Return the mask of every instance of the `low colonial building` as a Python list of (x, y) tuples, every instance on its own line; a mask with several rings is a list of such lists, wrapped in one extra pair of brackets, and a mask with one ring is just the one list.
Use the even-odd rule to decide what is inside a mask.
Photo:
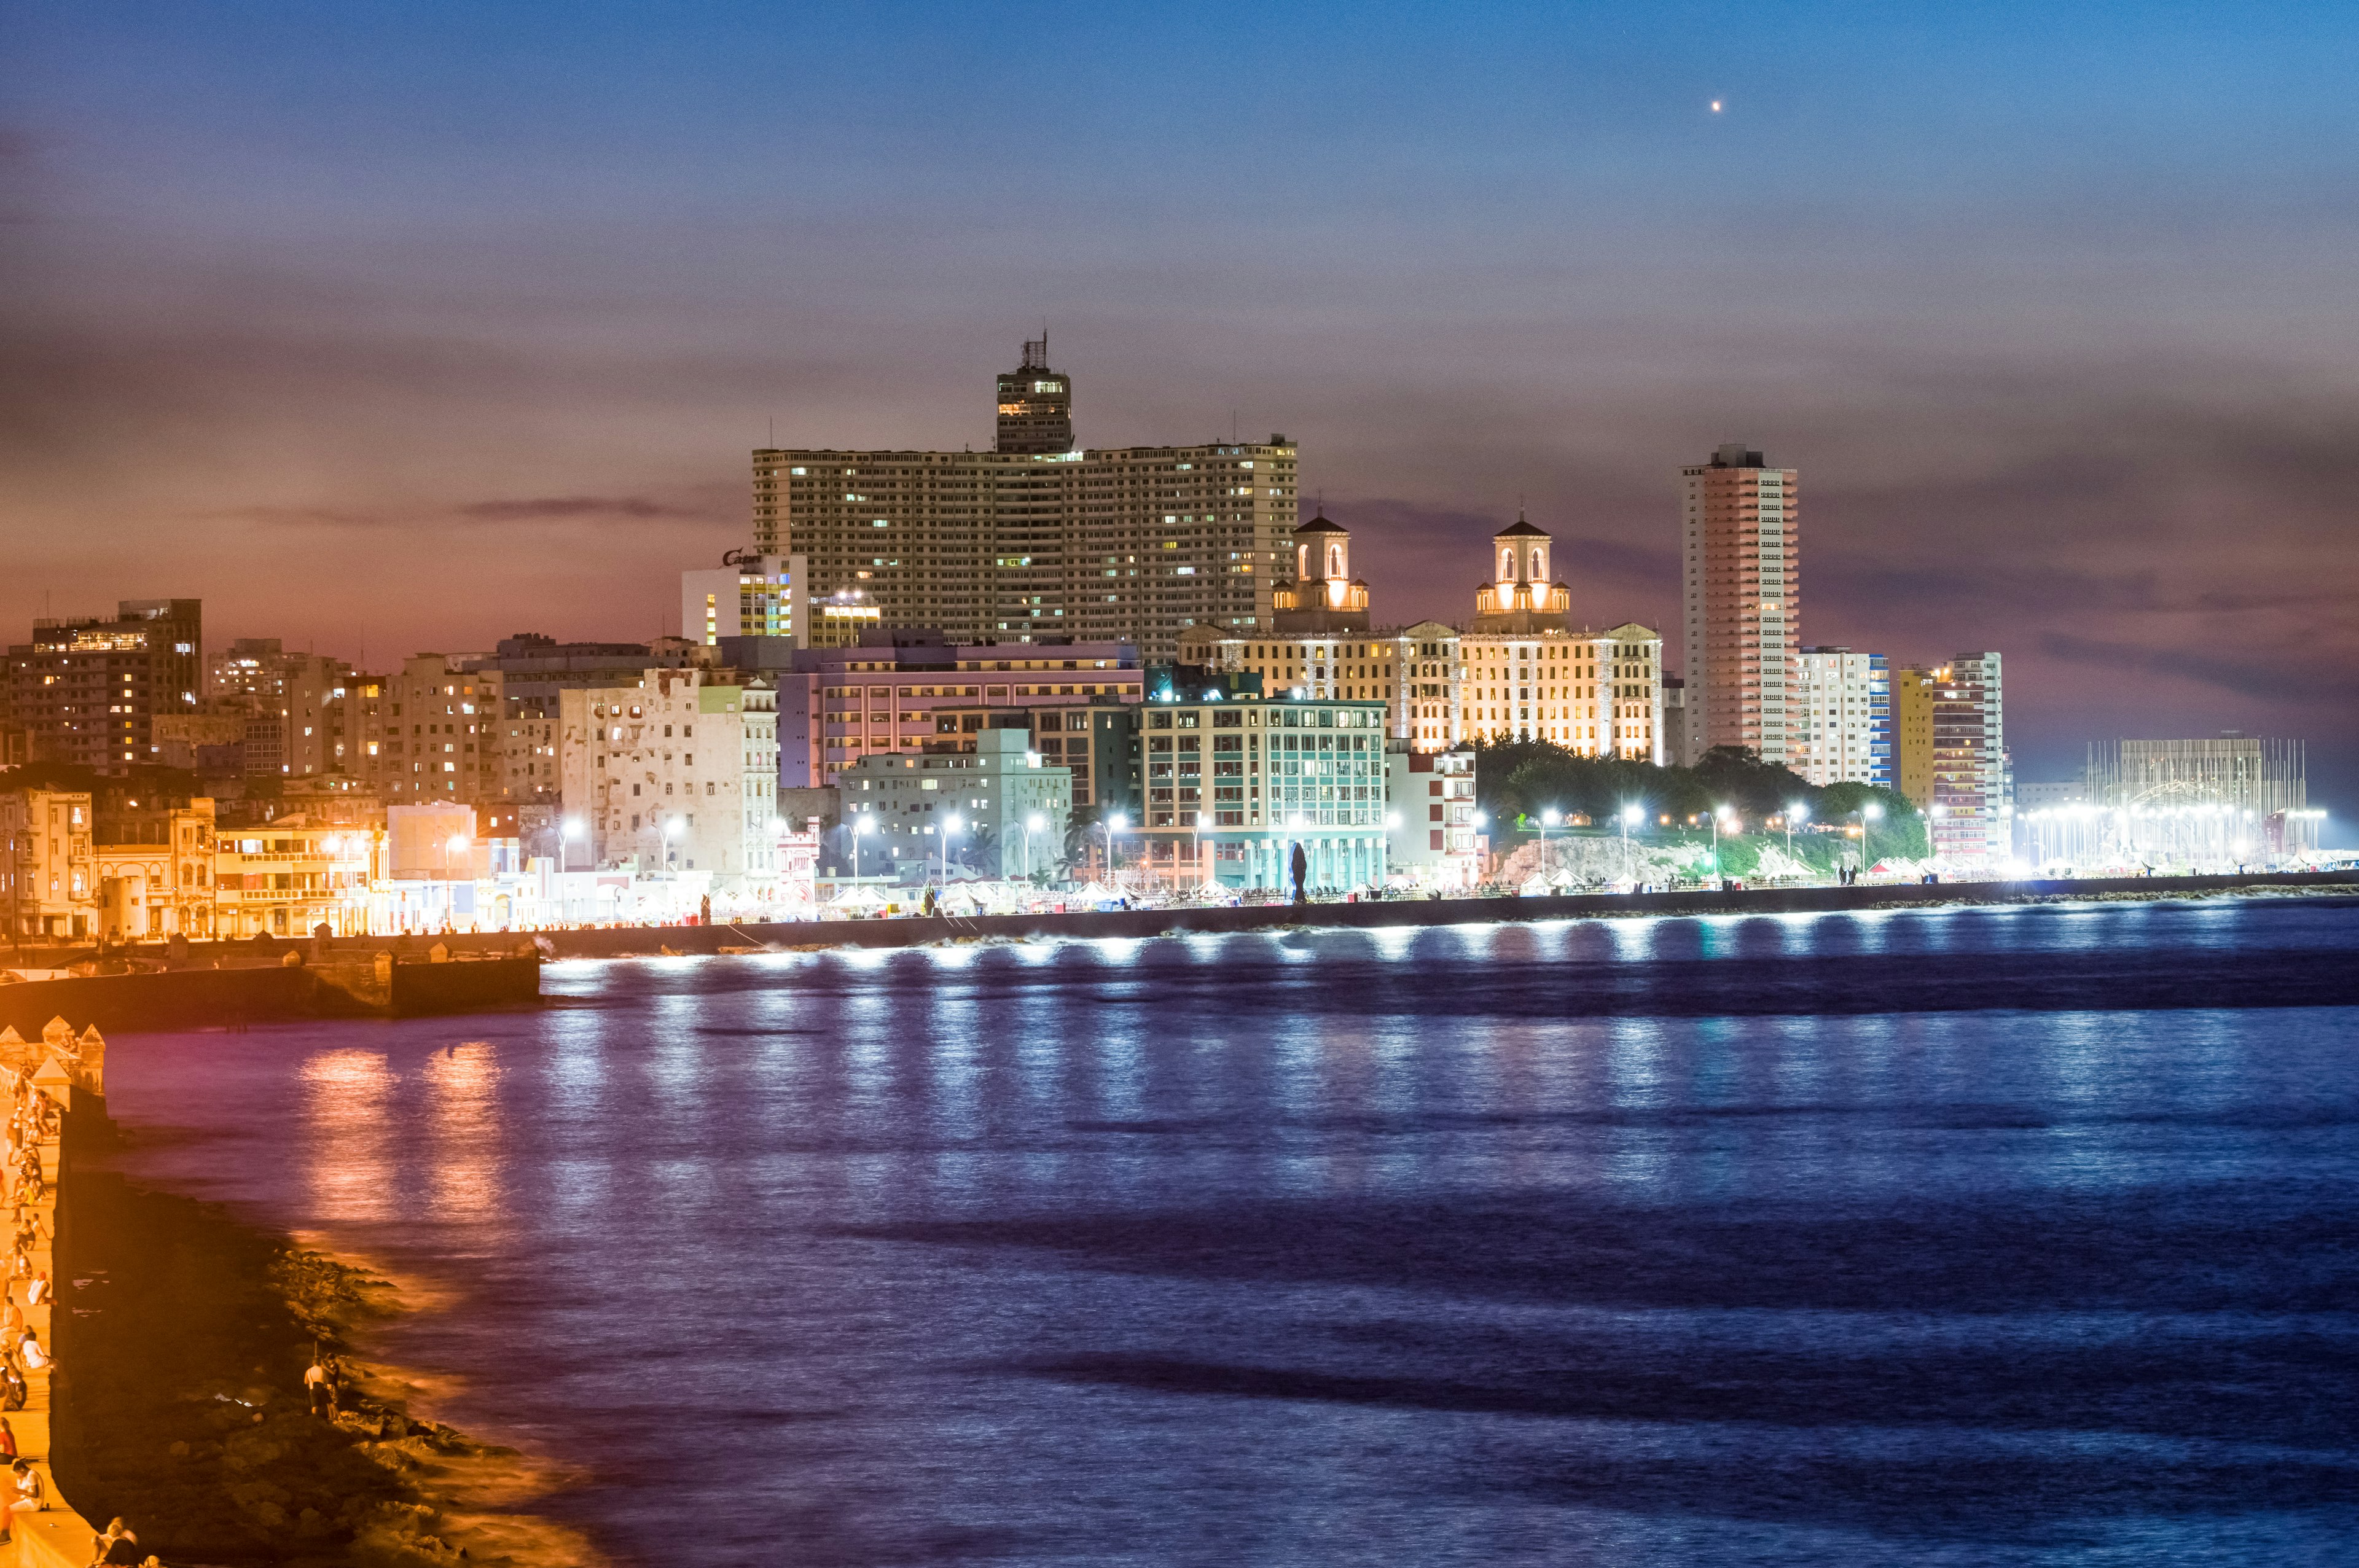
[(214, 933), (215, 803), (208, 797), (195, 797), (181, 805), (152, 803), (153, 809), (125, 809), (103, 821), (95, 854), (98, 880), (98, 931), (112, 940), (152, 940), (177, 935), (200, 939)]
[(265, 934), (293, 938), (307, 935), (324, 924), (337, 935), (363, 935), (370, 931), (371, 892), (378, 871), (383, 834), (341, 823), (315, 821), (304, 814), (291, 814), (253, 827), (227, 828), (214, 838), (215, 935), (225, 939)]
[(0, 908), (5, 909), (9, 933), (17, 939), (83, 940), (98, 934), (98, 871), (92, 796), (86, 792), (27, 789), (0, 795)]

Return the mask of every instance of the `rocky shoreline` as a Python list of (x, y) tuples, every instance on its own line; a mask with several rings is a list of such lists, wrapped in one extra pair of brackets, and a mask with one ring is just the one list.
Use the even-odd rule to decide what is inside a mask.
[[(363, 1359), (371, 1330), (403, 1310), (392, 1285), (378, 1276), (242, 1220), (221, 1206), (141, 1187), (125, 1177), (95, 1146), (72, 1173), (72, 1330), (60, 1394), (53, 1464), (60, 1492), (89, 1519), (124, 1515), (166, 1564), (278, 1565), (282, 1568), (395, 1568), (467, 1562), (526, 1565), (596, 1563), (603, 1559), (579, 1533), (532, 1514), (529, 1505), (549, 1487), (546, 1468), (412, 1412), (401, 1374)], [(313, 1413), (303, 1377), (317, 1357), (342, 1369), (336, 1411)], [(113, 1144), (120, 1135), (107, 1123), (89, 1143)]]

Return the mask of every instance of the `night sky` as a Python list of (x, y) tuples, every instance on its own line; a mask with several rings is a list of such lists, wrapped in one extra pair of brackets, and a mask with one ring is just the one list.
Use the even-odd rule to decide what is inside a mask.
[(381, 666), (408, 651), (477, 649), (513, 631), (636, 640), (672, 628), (678, 572), (747, 538), (746, 449), (766, 441), (870, 447), (988, 445), (993, 377), (1045, 320), (1091, 446), (1287, 434), (1301, 443), (1305, 488), (1350, 527), (1382, 620), (1469, 614), (1486, 535), (1524, 505), (1552, 532), (1582, 617), (1677, 627), (1676, 468), (1737, 439), (1804, 473), (1804, 636), (1919, 660), (2000, 649), (2019, 778), (2065, 777), (2089, 739), (2245, 731), (2309, 739), (2314, 800), (2359, 810), (2359, 9), (2346, 5), (845, 6), (0, 4), (0, 633), (132, 596), (201, 595), (212, 639), (271, 634)]

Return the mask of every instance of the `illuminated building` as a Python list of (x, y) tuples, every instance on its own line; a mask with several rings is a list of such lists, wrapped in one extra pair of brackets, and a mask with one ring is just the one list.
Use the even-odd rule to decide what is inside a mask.
[(1760, 452), (1733, 443), (1720, 447), (1707, 463), (1681, 469), (1684, 562), (1685, 708), (1690, 732), (1687, 752), (1693, 760), (1720, 746), (1745, 747), (1772, 763), (1788, 763), (1799, 719), (1792, 688), (1799, 625), (1799, 470), (1767, 466)]
[(749, 762), (749, 718), (756, 743), (774, 732), (774, 691), (763, 676), (710, 669), (649, 668), (628, 686), (572, 688), (560, 692), (556, 746), (563, 810), (583, 823), (590, 865), (698, 879), (719, 890), (737, 891), (748, 875), (766, 876), (777, 868), (776, 773), (761, 778), (761, 762)]
[(114, 775), (159, 757), (152, 721), (160, 713), (195, 712), (201, 685), (201, 607), (200, 600), (121, 600), (114, 619), (37, 620), (31, 642), (7, 650), (8, 705), (13, 722), (23, 727), (33, 760), (72, 763)]
[(1601, 631), (1571, 624), (1570, 587), (1551, 575), (1552, 535), (1521, 518), (1492, 537), (1487, 578), (1476, 589), (1476, 614), (1460, 639), (1462, 735), (1474, 741), (1539, 741), (1552, 742), (1585, 756), (1612, 756), (1659, 763), (1665, 761), (1660, 634), (1634, 622)]
[(1476, 753), (1470, 745), (1440, 752), (1417, 751), (1396, 742), (1387, 753), (1388, 870), (1407, 876), (1418, 887), (1447, 891), (1472, 889), (1480, 879), (1482, 835), (1476, 825)]
[(1456, 703), (1459, 632), (1439, 622), (1372, 631), (1368, 586), (1351, 575), (1351, 533), (1321, 514), (1292, 531), (1288, 563), (1290, 574), (1273, 587), (1271, 628), (1249, 633), (1201, 624), (1180, 633), (1177, 662), (1221, 674), (1256, 675), (1266, 695), (1386, 703), (1387, 735), (1422, 751), (1441, 751), (1459, 740)]
[[(1143, 680), (1137, 648), (1126, 643), (1034, 642), (959, 643), (933, 631), (873, 632), (857, 646), (814, 648), (796, 655), (792, 670), (776, 673), (781, 784), (790, 788), (827, 785), (867, 754), (920, 751), (949, 737), (978, 734), (994, 721), (986, 709), (1033, 713), (1035, 729), (1049, 730), (1043, 710), (1140, 701)], [(1080, 765), (1087, 749), (1060, 746), (1040, 748), (1055, 760)], [(1076, 777), (1076, 796), (1091, 800), (1087, 777)]]
[(1603, 632), (1572, 625), (1570, 588), (1550, 577), (1551, 535), (1521, 518), (1492, 537), (1488, 575), (1476, 589), (1476, 614), (1463, 630), (1429, 620), (1405, 628), (1371, 630), (1367, 585), (1350, 575), (1350, 535), (1322, 514), (1296, 530), (1290, 563), (1294, 576), (1277, 589), (1273, 630), (1246, 635), (1201, 626), (1181, 634), (1180, 663), (1259, 676), (1266, 694), (1385, 703), (1387, 735), (1419, 752), (1441, 752), (1466, 741), (1542, 740), (1584, 753), (1662, 761), (1660, 638), (1652, 629), (1630, 622)]
[(1896, 747), (1901, 792), (1927, 814), (1929, 832), (1936, 858), (1970, 862), (2004, 858), (2008, 853), (2013, 809), (2011, 766), (2005, 739), (2001, 656), (1995, 653), (1962, 654), (1947, 665), (1907, 667), (1893, 673), (1892, 685), (1897, 732)]
[(95, 935), (97, 916), (97, 864), (93, 848), (94, 827), (92, 796), (83, 791), (19, 790), (0, 795), (0, 908), (5, 908), (10, 935), (17, 938), (81, 939)]
[(144, 940), (177, 935), (201, 938), (213, 934), (217, 893), (214, 884), (215, 803), (201, 795), (179, 804), (151, 798), (144, 808), (136, 801), (101, 813), (97, 827), (98, 930), (111, 939)]
[(862, 846), (876, 870), (886, 861), (943, 863), (946, 830), (949, 864), (969, 864), (987, 875), (1019, 876), (1027, 869), (1053, 870), (1061, 859), (1073, 799), (1071, 771), (1031, 750), (1029, 731), (1019, 725), (984, 730), (962, 747), (948, 743), (919, 752), (870, 753), (839, 776), (841, 821), (867, 815), (875, 824)]
[(797, 648), (809, 644), (808, 617), (799, 601), (807, 595), (805, 561), (799, 557), (754, 554), (732, 550), (720, 568), (682, 572), (680, 634), (690, 642), (716, 647), (724, 637), (756, 636), (783, 639)]
[(1070, 378), (1049, 368), (1039, 344), (1027, 344), (1023, 368), (998, 378), (997, 446), (989, 451), (761, 449), (753, 453), (754, 550), (767, 557), (795, 553), (808, 560), (810, 645), (848, 645), (865, 630), (937, 627), (953, 641), (1132, 640), (1151, 658), (1169, 658), (1190, 625), (1259, 631), (1270, 627), (1273, 589), (1297, 518), (1296, 449), (1280, 435), (1262, 443), (1088, 449), (1072, 443)]
[(1169, 700), (1150, 701), (1139, 714), (1138, 759), (1145, 796), (1142, 818), (1129, 824), (1139, 861), (1154, 881), (1182, 884), (1209, 881), (1234, 888), (1289, 889), (1292, 849), (1302, 846), (1311, 890), (1357, 889), (1382, 885), (1386, 874), (1385, 707), (1381, 703), (1228, 696), (1217, 686), (1190, 699), (1175, 687)]
[(1789, 766), (1810, 784), (1822, 786), (1841, 782), (1858, 782), (1888, 788), (1892, 783), (1892, 684), (1886, 657), (1839, 646), (1801, 648), (1796, 661)]
[(370, 895), (383, 835), (374, 830), (339, 823), (316, 822), (303, 813), (292, 813), (256, 825), (219, 828), (213, 838), (214, 933), (224, 939), (264, 934), (290, 937), (307, 936), (323, 923), (338, 936), (368, 933)]

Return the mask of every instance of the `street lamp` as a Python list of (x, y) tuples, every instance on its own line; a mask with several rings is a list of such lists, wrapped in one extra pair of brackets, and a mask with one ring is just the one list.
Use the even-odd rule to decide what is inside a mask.
[(1123, 814), (1115, 813), (1105, 817), (1102, 824), (1105, 838), (1106, 871), (1109, 886), (1113, 885), (1116, 875), (1113, 842), (1114, 834), (1126, 826), (1126, 819)]
[(1880, 819), (1883, 813), (1880, 804), (1871, 801), (1865, 801), (1854, 811), (1861, 820), (1861, 842), (1859, 871), (1864, 873), (1868, 855), (1868, 823)]
[(1810, 808), (1806, 803), (1798, 801), (1789, 804), (1785, 814), (1788, 857), (1792, 859), (1792, 835), (1795, 824), (1808, 819)]
[(1539, 849), (1540, 874), (1545, 884), (1548, 877), (1549, 864), (1547, 843), (1547, 829), (1560, 820), (1560, 813), (1555, 807), (1544, 808), (1540, 817)]
[(1209, 812), (1200, 810), (1195, 814), (1193, 841), (1194, 855), (1198, 865), (1200, 889), (1209, 881), (1201, 854), (1201, 836), (1203, 829), (1212, 824), (1212, 817)]
[(855, 816), (852, 831), (852, 838), (855, 889), (860, 881), (859, 857), (861, 836), (875, 830), (875, 826), (873, 815), (863, 813)]
[(1721, 876), (1723, 869), (1718, 851), (1718, 838), (1724, 820), (1729, 824), (1730, 831), (1734, 832), (1735, 828), (1732, 807), (1724, 803), (1715, 807), (1711, 819), (1712, 847), (1712, 850), (1715, 877)]
[(560, 826), (560, 873), (570, 871), (570, 858), (568, 848), (570, 841), (585, 836), (587, 827), (582, 817), (573, 816), (566, 818)]
[(1046, 827), (1046, 820), (1043, 815), (1036, 812), (1027, 816), (1025, 822), (1025, 875), (1027, 881), (1031, 879), (1033, 872), (1030, 846), (1034, 833)]
[(959, 831), (962, 825), (960, 817), (954, 813), (945, 816), (940, 825), (938, 834), (940, 845), (941, 861), (941, 880), (943, 886), (947, 888), (947, 856), (950, 838)]
[(1635, 861), (1629, 843), (1629, 829), (1643, 821), (1643, 807), (1635, 802), (1626, 805), (1618, 815), (1625, 854), (1625, 877), (1636, 886)]

